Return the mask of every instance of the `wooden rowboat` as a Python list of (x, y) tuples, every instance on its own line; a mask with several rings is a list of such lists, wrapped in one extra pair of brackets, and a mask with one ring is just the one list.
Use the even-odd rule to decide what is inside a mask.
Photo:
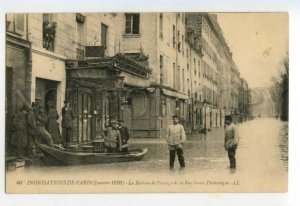
[(110, 163), (117, 163), (122, 162), (137, 161), (141, 160), (148, 150), (147, 148), (133, 150), (129, 150), (128, 152), (113, 153), (95, 152), (90, 152), (88, 151), (67, 149), (56, 145), (52, 147), (42, 144), (38, 144), (38, 147), (44, 155), (56, 160), (65, 165), (80, 165), (87, 164)]

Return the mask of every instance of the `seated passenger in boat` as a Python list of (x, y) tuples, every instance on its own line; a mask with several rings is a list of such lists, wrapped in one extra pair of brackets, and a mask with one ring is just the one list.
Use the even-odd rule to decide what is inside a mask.
[(107, 133), (106, 137), (105, 135), (105, 140), (104, 144), (107, 149), (107, 152), (120, 152), (121, 150), (122, 143), (121, 136), (118, 126), (118, 122), (114, 120), (112, 120), (111, 123), (111, 127), (109, 127), (106, 129)]

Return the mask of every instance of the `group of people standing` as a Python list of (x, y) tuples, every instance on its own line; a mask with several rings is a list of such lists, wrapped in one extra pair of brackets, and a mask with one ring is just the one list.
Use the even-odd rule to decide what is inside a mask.
[(61, 136), (58, 122), (59, 116), (52, 101), (47, 102), (48, 108), (47, 113), (45, 109), (40, 103), (34, 103), (30, 106), (23, 104), (16, 113), (13, 118), (12, 127), (12, 138), (10, 143), (12, 147), (12, 155), (13, 155), (19, 158), (27, 157), (31, 157), (36, 155), (36, 150), (35, 143), (39, 143), (46, 144), (51, 147), (55, 144), (66, 144), (68, 139), (71, 135), (72, 122), (73, 114), (69, 105), (69, 101), (65, 100), (64, 103), (65, 105), (62, 110), (62, 136)]

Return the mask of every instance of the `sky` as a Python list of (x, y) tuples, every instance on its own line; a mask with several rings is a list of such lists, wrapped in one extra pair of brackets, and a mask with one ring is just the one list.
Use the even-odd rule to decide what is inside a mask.
[(288, 13), (217, 13), (218, 21), (228, 45), (233, 54), (233, 58), (240, 72), (241, 76), (247, 80), (250, 88), (271, 86), (271, 77), (278, 75), (280, 69), (282, 60), (288, 51)]

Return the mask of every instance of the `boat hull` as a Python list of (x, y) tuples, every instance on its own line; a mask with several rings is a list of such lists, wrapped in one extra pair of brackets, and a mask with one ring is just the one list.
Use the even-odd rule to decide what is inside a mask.
[(42, 153), (46, 156), (53, 158), (61, 163), (65, 165), (82, 165), (87, 164), (110, 163), (115, 163), (124, 162), (137, 161), (141, 160), (146, 153), (148, 152), (147, 148), (130, 151), (126, 153), (108, 153), (86, 152), (81, 152), (71, 151), (63, 148), (49, 147), (50, 146), (40, 144), (38, 146)]

